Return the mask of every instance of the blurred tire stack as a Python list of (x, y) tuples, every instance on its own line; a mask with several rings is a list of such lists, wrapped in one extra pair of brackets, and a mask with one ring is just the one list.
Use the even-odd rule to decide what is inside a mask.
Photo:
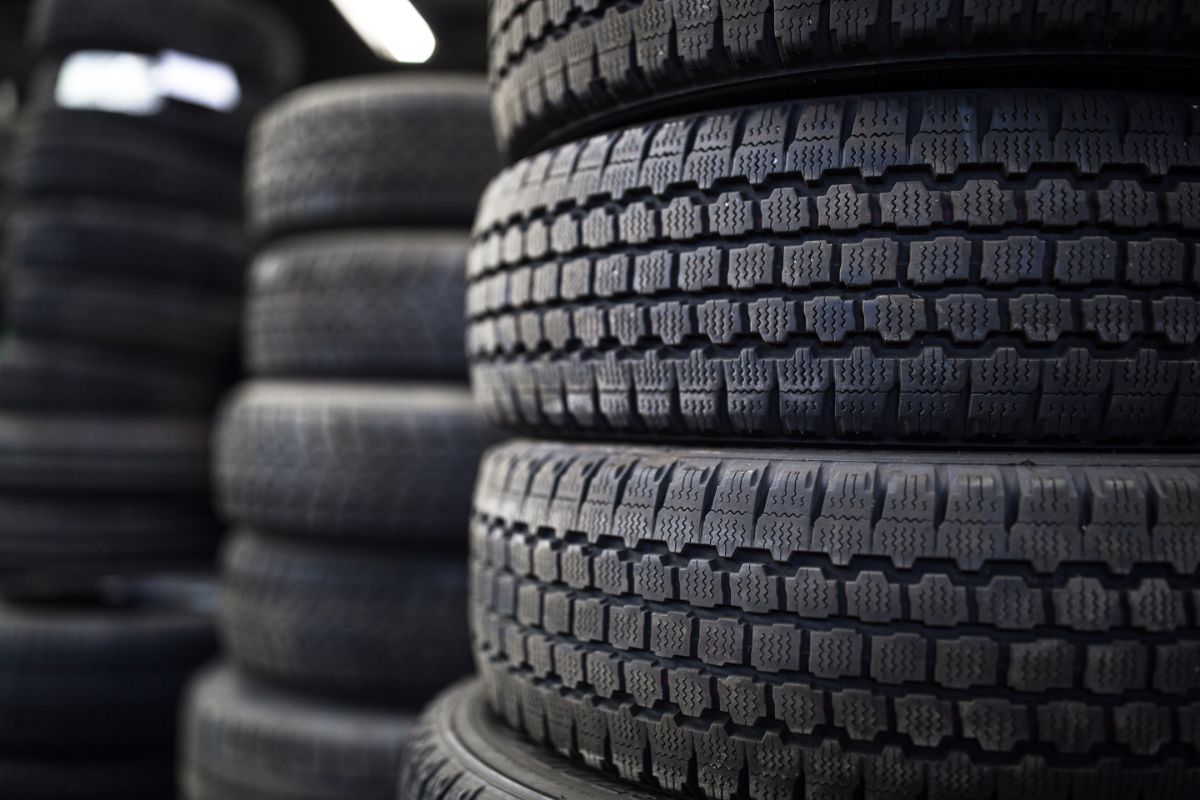
[(29, 36), (35, 70), (7, 171), (12, 211), (4, 244), (4, 336), (0, 352), (0, 765), (2, 794), (22, 798), (156, 798), (173, 796), (176, 711), (184, 681), (215, 650), (210, 573), (219, 530), (209, 502), (209, 414), (232, 365), (246, 256), (239, 198), (242, 151), (249, 121), (261, 106), (300, 77), (295, 34), (282, 18), (255, 3), (226, 0), (44, 0), (32, 8)]
[(477, 400), (496, 422), (558, 442), (514, 441), (488, 452), (480, 471), (472, 537), (472, 628), (480, 681), (449, 692), (424, 715), (401, 783), (404, 800), (656, 796), (777, 799), (1196, 797), (1200, 792), (1200, 124), (1195, 93), (1200, 2), (743, 1), (607, 3), (493, 2), (489, 50), (495, 121), (502, 148), (515, 160), (485, 191), (473, 234), (467, 295), (468, 345)]
[(471, 670), (467, 618), (466, 536), (473, 479), (481, 453), (493, 440), (467, 389), (462, 310), (469, 225), (481, 190), (496, 167), (485, 83), (474, 78), (427, 75), (344, 80), (308, 87), (281, 101), (260, 119), (252, 139), (246, 186), (251, 227), (261, 246), (252, 269), (244, 330), (247, 368), (253, 377), (227, 403), (216, 438), (215, 471), (221, 506), (236, 531), (223, 556), (219, 629), (229, 664), (199, 677), (189, 696), (183, 748), (186, 796), (191, 800), (247, 798), (391, 798), (414, 712), (442, 688)]

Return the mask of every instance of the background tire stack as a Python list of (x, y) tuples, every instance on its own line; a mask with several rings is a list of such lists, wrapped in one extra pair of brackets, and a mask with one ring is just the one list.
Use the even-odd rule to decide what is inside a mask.
[(254, 378), (231, 397), (218, 427), (215, 470), (221, 505), (236, 531), (223, 556), (219, 629), (229, 663), (199, 678), (189, 697), (183, 754), (188, 800), (393, 798), (400, 754), (417, 708), (472, 667), (466, 621), (467, 575), (465, 553), (471, 489), (481, 453), (494, 440), (467, 391), (463, 337), (467, 231), (479, 194), (497, 166), (483, 80), (432, 76), (334, 81), (299, 91), (272, 108), (255, 127), (247, 177), (250, 221), (262, 244), (252, 274), (245, 326), (247, 366)]
[(477, 400), (495, 421), (525, 432), (600, 443), (514, 441), (489, 452), (480, 471), (472, 539), (474, 645), (481, 682), (448, 693), (422, 719), (401, 785), (404, 800), (650, 796), (776, 799), (1195, 797), (1200, 791), (1200, 155), (1195, 97), (1197, 57), (1187, 38), (1200, 22), (1199, 3), (866, 2), (560, 3), (493, 3), (491, 50), (494, 113), (502, 146), (517, 160), (486, 190), (473, 234), (468, 291), (468, 345)]
[[(0, 349), (0, 721), (0, 794), (37, 800), (161, 798), (174, 795), (174, 747), (178, 701), (186, 678), (215, 651), (212, 581), (179, 577), (210, 572), (219, 530), (209, 501), (209, 416), (219, 389), (229, 379), (246, 258), (239, 197), (240, 165), (248, 121), (262, 104), (298, 79), (298, 47), (290, 27), (272, 11), (242, 0), (43, 0), (32, 10), (29, 40), (36, 68), (6, 173), (13, 200), (4, 243), (4, 337)], [(61, 66), (83, 50), (155, 55), (167, 50), (229, 65), (242, 85), (242, 102), (229, 114), (171, 101), (143, 115), (61, 107), (55, 90)]]

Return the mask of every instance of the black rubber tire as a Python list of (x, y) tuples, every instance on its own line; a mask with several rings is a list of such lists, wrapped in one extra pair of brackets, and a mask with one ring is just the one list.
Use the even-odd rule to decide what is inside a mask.
[(163, 416), (126, 416), (90, 414), (0, 413), (0, 490), (23, 490), (126, 492), (207, 492), (209, 486), (208, 451), (209, 427), (207, 418)]
[(1122, 80), (1135, 86), (1161, 85), (1166, 76), (1180, 76), (1180, 86), (1194, 85), (1200, 63), (1192, 43), (1200, 32), (1200, 5), (1194, 0), (1086, 0), (1082, 2), (902, 0), (725, 0), (703, 3), (651, 0), (574, 2), (567, 0), (504, 0), (491, 4), (489, 60), (494, 117), (502, 149), (517, 156), (624, 122), (743, 101), (737, 98), (769, 99), (770, 93), (803, 85), (812, 94), (896, 88), (1031, 83), (1108, 89)]
[(656, 792), (631, 787), (601, 774), (582, 774), (574, 765), (512, 735), (488, 710), (482, 688), (477, 680), (450, 689), (432, 703), (421, 717), (408, 749), (401, 778), (398, 800), (520, 800), (654, 800), (667, 797)]
[(184, 712), (181, 781), (185, 800), (394, 800), (396, 780), (414, 719), (406, 714), (365, 706), (330, 703), (302, 695), (291, 695), (241, 675), (225, 666), (202, 673), (191, 686)]
[(78, 272), (22, 269), (10, 271), (8, 290), (4, 298), (6, 326), (20, 337), (161, 357), (180, 362), (191, 362), (193, 370), (215, 372), (213, 366), (235, 364), (243, 300), (233, 293), (218, 293), (182, 285), (123, 279), (109, 275), (83, 275)]
[(94, 579), (112, 575), (146, 574), (200, 565), (211, 566), (221, 531), (204, 497), (159, 499), (124, 496), (94, 496), (64, 493), (0, 493), (0, 592), (94, 583)]
[(64, 54), (79, 50), (110, 49), (156, 54), (166, 49), (229, 64), (237, 72), (241, 81), (277, 92), (290, 88), (301, 79), (302, 45), (293, 24), (271, 4), (247, 0), (40, 0), (33, 5), (27, 36), (32, 46), (41, 54)]
[(100, 276), (202, 287), (239, 293), (244, 291), (248, 248), (238, 220), (199, 211), (177, 210), (156, 205), (80, 199), (46, 204), (23, 204), (11, 216), (4, 247), (4, 259), (11, 269), (44, 270), (56, 272), (76, 271), (83, 276)]
[(245, 325), (245, 349), (248, 368), (253, 374), (268, 376), (380, 377), (465, 380), (467, 375), (464, 338), (463, 299), (466, 289), (466, 235), (453, 233), (391, 231), (372, 234), (346, 233), (315, 235), (286, 240), (261, 252), (252, 268)]
[(544, 153), (501, 174), (484, 195), (471, 257), (468, 346), (479, 400), (492, 419), (527, 430), (568, 434), (827, 441), (1178, 446), (1200, 438), (1200, 168), (1197, 106), (1174, 96), (979, 92), (844, 98), (746, 109), (633, 128)]
[(170, 757), (165, 755), (151, 758), (136, 758), (70, 759), (49, 757), (37, 759), (0, 758), (0, 783), (11, 796), (29, 800), (160, 800), (174, 796), (175, 784), (174, 766)]
[(282, 535), (289, 534), (464, 549), (472, 482), (481, 452), (499, 437), (481, 420), (466, 390), (417, 384), (331, 384), (280, 381), (245, 384), (228, 402), (216, 434), (215, 481), (219, 501), (227, 517), (247, 526)]
[(433, 555), (378, 549), (360, 549), (278, 540), (243, 533), (231, 542), (223, 557), (219, 627), (227, 656), (242, 669), (277, 683), (330, 696), (363, 698), (375, 703), (423, 704), (433, 694), (473, 670), (467, 631), (467, 569), (458, 554)]
[(211, 412), (223, 384), (217, 376), (204, 374), (177, 364), (89, 347), (0, 338), (0, 407), (8, 411), (99, 413), (158, 413), (203, 414)]
[(106, 754), (170, 754), (174, 748), (177, 706), (185, 683), (196, 668), (214, 653), (216, 642), (209, 616), (183, 608), (20, 607), (4, 604), (0, 606), (0, 669), (6, 678), (0, 684), (0, 742), (6, 757), (29, 756), (62, 758), (71, 755), (92, 758)]
[(515, 442), (490, 452), (481, 470), (473, 537), (473, 621), (479, 666), (495, 708), (535, 740), (629, 779), (710, 798), (1065, 797), (1065, 790), (1037, 794), (1032, 787), (1074, 785), (1074, 796), (1131, 796), (1194, 797), (1200, 773), (1200, 631), (1195, 577), (1200, 563), (1200, 456), (1004, 454), (629, 448)]
[(112, 115), (69, 117), (65, 115), (38, 115), (35, 110), (21, 125), (11, 167), (11, 187), (22, 197), (45, 201), (66, 197), (105, 198), (160, 204), (181, 208), (215, 211), (236, 219), (242, 212), (242, 172), (240, 160), (229, 155), (227, 148), (213, 147), (140, 124), (136, 119)]
[(439, 75), (405, 76), (390, 75), (332, 81), (296, 91), (267, 111), (252, 130), (247, 171), (247, 204), (251, 228), (262, 237), (337, 227), (436, 225), (468, 226), (483, 187), (499, 166), (487, 111), (487, 89), (484, 81), (468, 76)]

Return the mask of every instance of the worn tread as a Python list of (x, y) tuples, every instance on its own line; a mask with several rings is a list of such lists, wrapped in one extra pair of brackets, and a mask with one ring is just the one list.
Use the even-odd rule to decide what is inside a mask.
[(866, 96), (755, 107), (629, 128), (544, 152), (503, 172), (484, 193), (469, 264), (468, 346), (477, 396), (491, 419), (519, 429), (574, 434), (789, 440), (1181, 446), (1200, 437), (1200, 118), (1183, 98), (1148, 95), (977, 92)]
[(1191, 456), (947, 455), (889, 453), (672, 450), (517, 442), (490, 451), (481, 470), (473, 531), (473, 622), (479, 667), (495, 709), (537, 741), (630, 780), (722, 798), (944, 797), (957, 782), (971, 781), (980, 798), (1028, 796), (1036, 785), (1089, 787), (1098, 774), (1130, 791), (1155, 787), (1165, 796), (1188, 798), (1200, 782), (1200, 751), (1194, 731), (1200, 711), (1200, 596), (1193, 587), (1200, 562), (1200, 461)]

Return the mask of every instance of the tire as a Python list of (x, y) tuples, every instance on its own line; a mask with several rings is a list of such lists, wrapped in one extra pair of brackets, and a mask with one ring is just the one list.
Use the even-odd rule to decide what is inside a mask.
[(349, 697), (398, 705), (425, 702), (431, 695), (470, 672), (472, 663), (467, 634), (467, 573), (460, 557), (340, 548), (242, 535), (233, 540), (223, 558), (220, 630), (228, 657), (247, 672), (280, 684), (330, 696)]
[(27, 204), (13, 212), (5, 242), (5, 260), (12, 269), (80, 273), (82, 277), (103, 275), (108, 278), (192, 286), (239, 294), (244, 290), (248, 250), (239, 221), (198, 211), (176, 210), (155, 205), (81, 199), (47, 204)]
[(0, 685), (0, 739), (6, 759), (17, 757), (62, 759), (75, 756), (85, 760), (104, 755), (146, 756), (173, 753), (176, 711), (183, 687), (193, 671), (215, 651), (215, 640), (210, 620), (205, 614), (178, 608), (67, 608), (0, 606), (0, 666), (6, 678)]
[(686, 450), (516, 443), (492, 450), (481, 469), (473, 538), (473, 610), (477, 660), (493, 706), (534, 740), (632, 781), (711, 798), (1029, 797), (1037, 787), (1073, 786), (1073, 796), (1096, 795), (1194, 797), (1200, 761), (1200, 630), (1195, 623), (1195, 575), (1200, 562), (1200, 456), (909, 453), (905, 452)]
[(462, 300), (465, 293), (466, 237), (455, 233), (394, 232), (372, 234), (354, 233), (323, 234), (288, 240), (262, 251), (252, 269), (246, 318), (245, 350), (249, 370), (255, 375), (404, 378), (466, 380)]
[[(1195, 258), (1200, 220), (1196, 117), (1181, 99), (1169, 96), (978, 92), (845, 98), (751, 108), (633, 128), (552, 151), (513, 167), (494, 181), (484, 196), (471, 257), (468, 344), (479, 401), (494, 421), (541, 433), (797, 441), (1181, 446), (1200, 437), (1200, 277)], [(1129, 120), (1124, 135), (1107, 129), (1118, 120)]]
[(498, 167), (487, 110), (487, 88), (481, 80), (447, 75), (412, 77), (381, 76), (329, 82), (292, 93), (265, 113), (251, 134), (247, 173), (247, 201), (251, 228), (267, 239), (283, 233), (342, 227), (436, 225), (467, 227), (475, 211), (481, 190)]
[(99, 413), (153, 413), (208, 414), (214, 406), (221, 387), (218, 379), (175, 364), (92, 348), (13, 339), (0, 340), (0, 407), (10, 411), (41, 413), (50, 412)]
[(1119, 83), (1150, 85), (1165, 74), (1196, 75), (1196, 52), (1189, 44), (1200, 30), (1200, 6), (1193, 0), (1091, 2), (1039, 4), (1032, 0), (991, 3), (908, 2), (904, 0), (726, 0), (704, 4), (651, 0), (625, 4), (548, 2), (500, 2), (492, 5), (489, 53), (494, 118), (502, 150), (516, 156), (629, 121), (739, 102), (739, 98), (769, 99), (770, 94), (805, 85), (808, 95), (896, 87), (1031, 83), (1110, 88)]
[(192, 363), (192, 370), (215, 371), (211, 365), (235, 364), (242, 302), (236, 295), (164, 283), (157, 286), (141, 281), (123, 280), (110, 276), (36, 270), (13, 270), (5, 300), (7, 325), (16, 335), (70, 345), (89, 346)]
[(192, 685), (185, 708), (182, 779), (184, 800), (310, 800), (316, 798), (367, 800), (393, 800), (403, 749), (414, 723), (410, 716), (377, 708), (328, 703), (309, 697), (286, 694), (223, 667), (204, 672)]
[(466, 390), (422, 385), (331, 384), (292, 382), (264, 382), (247, 384), (229, 399), (216, 435), (215, 480), (219, 502), (227, 517), (246, 526), (278, 534), (291, 534), (461, 550), (464, 546), (472, 480), (482, 451), (497, 439), (478, 416)]
[(25, 490), (175, 493), (208, 491), (208, 424), (205, 418), (161, 416), (130, 417), (96, 414), (0, 413), (0, 490)]
[(41, 0), (33, 6), (28, 33), (31, 45), (41, 54), (65, 54), (79, 50), (112, 49), (156, 54), (167, 49), (228, 64), (236, 71), (242, 84), (260, 85), (274, 94), (289, 88), (301, 80), (302, 52), (299, 35), (290, 21), (268, 4), (238, 0), (104, 0)]
[(204, 565), (210, 569), (221, 531), (204, 499), (105, 497), (59, 493), (36, 494), (12, 493), (0, 495), (0, 589), (13, 593), (46, 587), (53, 594), (56, 586), (92, 585), (96, 578), (111, 575), (143, 574)]
[(100, 198), (168, 205), (175, 208), (215, 211), (235, 219), (242, 213), (242, 174), (239, 160), (228, 155), (224, 148), (208, 147), (149, 128), (136, 120), (113, 115), (100, 115), (75, 118), (32, 114), (21, 127), (11, 167), (11, 186), (20, 196), (44, 202), (64, 197)]
[(174, 796), (175, 780), (172, 760), (166, 755), (154, 758), (112, 759), (106, 758), (101, 760), (56, 758), (32, 759), (0, 758), (0, 782), (13, 796), (28, 800), (152, 800)]
[(667, 797), (656, 792), (637, 790), (601, 774), (584, 775), (569, 763), (511, 734), (488, 712), (481, 685), (473, 680), (447, 691), (426, 710), (413, 734), (401, 776), (399, 800), (449, 800), (467, 797), (476, 800), (625, 800), (633, 797), (649, 800)]

